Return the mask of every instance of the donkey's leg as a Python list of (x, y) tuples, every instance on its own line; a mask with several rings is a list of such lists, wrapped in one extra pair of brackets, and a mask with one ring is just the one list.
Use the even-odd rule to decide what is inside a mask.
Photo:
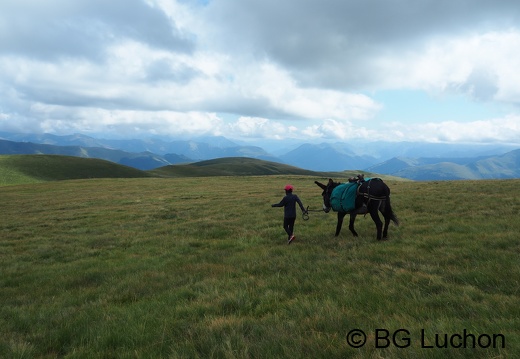
[[(378, 207), (373, 205), (369, 208), (370, 215), (376, 226), (377, 232), (377, 240), (381, 240), (382, 239), (382, 235), (383, 223), (380, 218), (378, 214)], [(374, 203), (373, 201), (371, 204)]]
[(355, 220), (357, 215), (354, 213), (352, 213), (350, 214), (349, 229), (352, 233), (354, 237), (358, 237), (358, 233), (355, 231), (354, 224)]
[(391, 219), (391, 216), (386, 212), (388, 212), (386, 208), (386, 201), (382, 201), (382, 203), (380, 207), (380, 211), (383, 215), (385, 221), (384, 222), (384, 226), (382, 235), (382, 239), (387, 239), (388, 237), (388, 230)]
[(385, 217), (385, 219), (383, 231), (383, 235), (382, 239), (388, 239), (388, 231), (390, 220), (390, 219)]
[(335, 236), (338, 236), (341, 230), (344, 218), (346, 214), (345, 212), (338, 212), (337, 219), (337, 225), (336, 229)]

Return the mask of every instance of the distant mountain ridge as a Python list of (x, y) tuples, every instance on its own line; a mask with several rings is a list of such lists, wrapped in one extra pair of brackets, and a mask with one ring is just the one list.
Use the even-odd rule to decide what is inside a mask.
[[(285, 162), (303, 168), (311, 168), (320, 171), (339, 171), (347, 169), (363, 169), (378, 163), (377, 159), (371, 156), (362, 156), (354, 154), (348, 147), (335, 144), (322, 144), (316, 145), (308, 144), (304, 144), (280, 157)], [(333, 161), (328, 160), (333, 158)]]
[(520, 148), (506, 153), (502, 155), (471, 158), (403, 158), (396, 157), (377, 165), (369, 167), (367, 170), (379, 173), (402, 177), (414, 180), (448, 180), (471, 179), (497, 179), (520, 178)]
[[(142, 170), (148, 170), (164, 166), (181, 163), (194, 162), (201, 158), (242, 157), (247, 157), (268, 160), (277, 160), (261, 149), (253, 146), (239, 146), (223, 148), (214, 148), (208, 144), (188, 143), (184, 143), (179, 146), (181, 154), (171, 153), (160, 155), (148, 151), (140, 152), (129, 152), (108, 147), (90, 147), (69, 145), (63, 146), (25, 142), (17, 142), (0, 139), (0, 154), (43, 154), (66, 155), (87, 158), (98, 158), (133, 167)], [(191, 158), (181, 153), (188, 153), (195, 157)], [(143, 149), (140, 145), (135, 147)], [(100, 145), (100, 143), (94, 143)]]
[(0, 132), (0, 139), (16, 142), (27, 142), (57, 146), (68, 146), (93, 147), (124, 151), (131, 153), (141, 153), (148, 152), (162, 156), (170, 154), (174, 154), (184, 157), (190, 161), (197, 161), (234, 155), (239, 156), (246, 153), (249, 157), (268, 160), (277, 158), (260, 147), (256, 146), (242, 146), (221, 136), (213, 137), (207, 136), (189, 140), (175, 140), (167, 141), (160, 138), (148, 139), (145, 140), (141, 139), (119, 140), (109, 139), (96, 139), (85, 135), (79, 134), (60, 136), (49, 134), (15, 134), (4, 132)]
[(500, 144), (480, 145), (400, 142), (396, 143), (382, 142), (366, 142), (356, 141), (314, 144), (304, 143), (276, 156), (260, 147), (246, 144), (240, 145), (221, 136), (214, 137), (210, 136), (196, 138), (188, 140), (167, 140), (162, 138), (121, 140), (96, 139), (82, 134), (63, 136), (48, 134), (16, 134), (0, 132), (0, 154), (32, 153), (68, 155), (89, 158), (99, 158), (143, 170), (149, 170), (165, 166), (230, 157), (246, 157), (290, 165), (312, 171), (342, 172), (346, 170), (367, 171), (417, 180), (505, 178), (520, 178), (516, 146)]
[[(169, 161), (162, 157), (149, 152), (136, 153), (132, 153), (119, 150), (96, 147), (64, 146), (59, 146), (44, 144), (37, 144), (29, 142), (16, 142), (4, 140), (0, 140), (0, 154), (35, 154), (58, 155), (71, 156), (85, 158), (95, 158), (102, 159), (136, 168), (142, 170), (147, 170), (171, 164), (172, 156)], [(180, 162), (185, 158), (180, 157), (176, 159)]]
[[(142, 140), (138, 139), (126, 140), (113, 140), (97, 139), (79, 134), (64, 136), (60, 136), (49, 134), (15, 134), (0, 132), (0, 154), (29, 154), (34, 153), (57, 154), (77, 156), (86, 158), (91, 157), (99, 158), (134, 167), (143, 170), (153, 169), (162, 166), (180, 163), (200, 161), (209, 159), (225, 157), (248, 157), (272, 161), (281, 161), (258, 146), (241, 146), (223, 137), (203, 137), (198, 140), (183, 140), (167, 141), (160, 139)], [(18, 145), (5, 143), (5, 141), (17, 142)]]

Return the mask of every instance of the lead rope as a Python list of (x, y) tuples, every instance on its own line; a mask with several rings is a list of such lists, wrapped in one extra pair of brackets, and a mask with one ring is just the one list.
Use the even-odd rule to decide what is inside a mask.
[(368, 199), (366, 204), (367, 208), (367, 212), (364, 215), (364, 219), (368, 213), (368, 206), (371, 200), (370, 191), (370, 184), (372, 180), (373, 179), (369, 179), (367, 187), (367, 197)]
[(302, 217), (304, 221), (307, 221), (309, 218), (309, 212), (325, 212), (325, 210), (324, 209), (318, 210), (311, 210), (310, 211), (309, 206), (307, 206), (306, 211), (302, 213)]

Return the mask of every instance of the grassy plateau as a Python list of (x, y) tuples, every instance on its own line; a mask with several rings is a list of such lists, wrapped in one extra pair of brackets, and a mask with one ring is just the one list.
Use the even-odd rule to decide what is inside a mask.
[(84, 179), (0, 186), (0, 358), (512, 358), (520, 356), (520, 180), (423, 182), (387, 181), (392, 190), (392, 205), (402, 224), (398, 227), (391, 225), (389, 241), (375, 241), (375, 226), (369, 217), (358, 216), (356, 224), (360, 237), (352, 238), (346, 222), (340, 237), (334, 237), (336, 215), (310, 211), (308, 222), (299, 217), (296, 222), (296, 241), (289, 246), (282, 228), (283, 210), (269, 206), (282, 200), (284, 184), (291, 183), (306, 207), (321, 209), (321, 190), (313, 183), (319, 176), (273, 176), (165, 178)]

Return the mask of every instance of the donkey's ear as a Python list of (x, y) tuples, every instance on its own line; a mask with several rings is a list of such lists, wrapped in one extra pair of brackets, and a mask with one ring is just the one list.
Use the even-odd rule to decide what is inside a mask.
[(314, 183), (320, 187), (320, 188), (325, 189), (327, 186), (317, 181), (314, 181)]

